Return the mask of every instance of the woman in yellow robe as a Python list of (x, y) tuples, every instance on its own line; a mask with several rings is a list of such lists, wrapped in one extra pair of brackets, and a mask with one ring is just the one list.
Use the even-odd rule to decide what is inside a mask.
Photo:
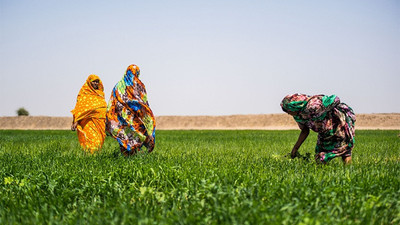
[(72, 131), (77, 130), (78, 137), (80, 144), (84, 150), (93, 153), (101, 149), (106, 135), (105, 132), (105, 128), (106, 110), (107, 106), (104, 95), (104, 88), (99, 76), (91, 74), (87, 79), (85, 83), (80, 90), (77, 99), (76, 106), (71, 112), (73, 115), (73, 120), (71, 128)]

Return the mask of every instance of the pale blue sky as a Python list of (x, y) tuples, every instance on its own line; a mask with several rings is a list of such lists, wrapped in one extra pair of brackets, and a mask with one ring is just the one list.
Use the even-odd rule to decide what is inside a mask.
[(19, 107), (25, 107), (32, 115), (71, 116), (70, 111), (74, 107), (78, 92), (88, 75), (93, 73), (100, 76), (105, 86), (105, 94), (108, 101), (112, 88), (123, 75), (128, 65), (134, 63), (141, 67), (141, 79), (146, 84), (150, 105), (156, 115), (218, 115), (282, 113), (279, 104), (284, 95), (295, 93), (318, 94), (336, 94), (358, 113), (381, 113), (400, 112), (400, 1), (377, 0), (373, 1), (233, 1), (210, 0), (188, 1), (36, 1), (0, 0), (0, 116), (12, 116)]

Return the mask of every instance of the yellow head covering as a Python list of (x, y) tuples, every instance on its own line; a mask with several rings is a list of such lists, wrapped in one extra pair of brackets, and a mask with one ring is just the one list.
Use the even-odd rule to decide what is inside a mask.
[[(74, 122), (78, 121), (82, 119), (91, 117), (100, 118), (105, 118), (106, 110), (107, 105), (106, 104), (104, 96), (104, 87), (101, 80), (97, 75), (91, 74), (87, 79), (85, 83), (80, 90), (77, 98), (77, 102), (75, 108), (71, 112), (74, 117)], [(99, 87), (97, 90), (92, 87), (91, 82), (95, 80), (99, 80)]]

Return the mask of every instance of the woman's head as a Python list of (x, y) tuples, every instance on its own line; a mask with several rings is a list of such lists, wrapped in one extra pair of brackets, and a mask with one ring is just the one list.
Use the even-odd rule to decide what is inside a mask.
[(126, 71), (126, 75), (131, 75), (131, 76), (139, 78), (140, 72), (140, 70), (138, 66), (134, 64), (132, 64), (129, 66), (128, 67)]
[(99, 79), (97, 79), (92, 81), (91, 80), (91, 84), (94, 89), (97, 90), (99, 89), (99, 83), (100, 83)]
[(299, 114), (307, 104), (309, 98), (311, 98), (307, 95), (301, 94), (294, 94), (292, 95), (288, 95), (282, 100), (280, 104), (283, 111), (293, 116), (295, 116)]
[(89, 86), (90, 86), (95, 90), (99, 90), (103, 91), (104, 89), (102, 83), (100, 79), (97, 75), (92, 74), (88, 77), (87, 81)]

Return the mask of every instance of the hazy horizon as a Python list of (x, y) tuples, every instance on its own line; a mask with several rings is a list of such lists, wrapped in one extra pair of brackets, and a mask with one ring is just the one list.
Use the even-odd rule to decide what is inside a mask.
[(156, 116), (171, 115), (234, 115), (283, 113), (278, 104), (286, 95), (296, 93), (337, 95), (358, 114), (383, 113), (400, 113), (400, 105), (397, 99), (400, 94), (400, 1), (336, 1), (332, 2), (310, 1), (185, 1), (154, 1), (150, 2), (132, 1), (20, 1), (0, 0), (0, 99), (2, 103), (0, 116), (15, 116), (17, 108), (24, 107), (32, 116), (71, 116), (79, 90), (90, 74), (97, 74), (103, 81), (107, 102), (115, 84), (121, 79), (128, 65), (135, 64), (141, 68), (141, 79), (146, 85), (150, 105)]

